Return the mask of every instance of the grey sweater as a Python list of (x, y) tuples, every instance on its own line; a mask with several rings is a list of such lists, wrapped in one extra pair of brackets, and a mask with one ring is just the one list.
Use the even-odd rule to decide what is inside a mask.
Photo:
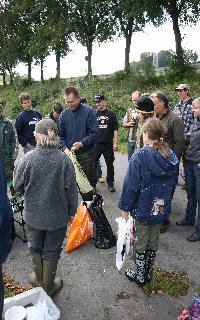
[(77, 208), (78, 194), (74, 170), (70, 159), (57, 148), (42, 148), (38, 147), (34, 150), (29, 152), (22, 157), (17, 164), (14, 171), (14, 179), (13, 181), (15, 190), (24, 193), (24, 209), (23, 214), (25, 222), (33, 228), (41, 230), (56, 230), (66, 225), (69, 220), (69, 217), (75, 215)]
[(196, 118), (195, 119), (193, 125), (191, 126), (190, 133), (190, 142), (187, 152), (186, 150), (186, 154), (185, 158), (191, 162), (200, 163), (200, 119)]

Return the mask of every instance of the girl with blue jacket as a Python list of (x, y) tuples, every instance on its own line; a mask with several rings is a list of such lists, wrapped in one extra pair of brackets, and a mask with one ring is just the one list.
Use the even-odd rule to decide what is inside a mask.
[(176, 167), (178, 160), (174, 153), (168, 148), (162, 139), (162, 137), (165, 132), (165, 128), (159, 119), (153, 118), (146, 121), (143, 126), (143, 137), (144, 147), (135, 152), (129, 162), (128, 168), (124, 182), (120, 200), (118, 205), (122, 212), (122, 217), (127, 219), (129, 212), (135, 220), (135, 234), (137, 241), (135, 242), (136, 258), (136, 270), (126, 269), (126, 275), (130, 280), (134, 280), (138, 285), (142, 285), (152, 280), (152, 272), (157, 249), (160, 231), (160, 223), (165, 220), (169, 213), (171, 208), (172, 195), (173, 189), (176, 183), (175, 174)]

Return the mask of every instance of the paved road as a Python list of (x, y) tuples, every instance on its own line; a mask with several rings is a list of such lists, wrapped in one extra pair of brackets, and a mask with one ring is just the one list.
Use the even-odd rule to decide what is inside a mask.
[[(179, 272), (184, 271), (189, 275), (190, 287), (187, 296), (175, 299), (165, 294), (153, 294), (149, 297), (145, 296), (142, 290), (124, 276), (125, 269), (133, 264), (131, 256), (126, 259), (125, 264), (120, 274), (115, 265), (115, 258), (116, 248), (112, 248), (108, 250), (101, 250), (94, 247), (92, 240), (88, 241), (85, 245), (67, 255), (63, 250), (59, 264), (58, 273), (64, 278), (64, 286), (60, 294), (53, 299), (61, 312), (61, 320), (131, 320), (135, 319), (144, 320), (175, 320), (185, 305), (191, 304), (194, 294), (200, 291), (199, 258), (199, 242), (193, 243), (186, 242), (186, 237), (193, 231), (192, 227), (179, 228), (175, 225), (175, 221), (181, 218), (184, 214), (186, 203), (186, 194), (178, 184), (172, 208), (172, 223), (168, 232), (161, 235), (160, 242), (160, 247), (157, 253), (156, 265), (170, 272), (175, 271)], [(116, 176), (116, 192), (112, 194), (107, 192), (107, 188), (105, 184), (98, 185), (98, 189), (103, 195), (105, 202), (105, 212), (115, 232), (117, 226), (114, 219), (121, 214), (117, 208), (117, 204), (123, 180), (127, 166), (127, 155), (116, 154), (115, 168)], [(12, 277), (23, 284), (27, 284), (29, 275), (32, 269), (31, 264), (31, 259), (27, 249), (27, 245), (16, 239), (11, 253), (5, 265), (5, 271)], [(117, 294), (123, 291), (130, 294), (130, 299), (117, 299)], [(105, 177), (105, 164), (103, 164), (103, 172)]]

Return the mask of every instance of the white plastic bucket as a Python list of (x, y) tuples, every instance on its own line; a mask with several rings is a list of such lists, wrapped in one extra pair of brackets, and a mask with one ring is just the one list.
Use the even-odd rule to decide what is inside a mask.
[(6, 311), (5, 316), (5, 320), (26, 320), (26, 309), (24, 307), (20, 306), (14, 306), (10, 308)]

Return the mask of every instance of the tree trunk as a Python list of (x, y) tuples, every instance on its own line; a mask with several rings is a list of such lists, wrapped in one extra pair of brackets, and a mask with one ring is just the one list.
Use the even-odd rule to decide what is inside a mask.
[(44, 65), (44, 58), (42, 55), (40, 58), (40, 64), (41, 78), (41, 82), (44, 82), (44, 73), (43, 69)]
[(91, 62), (92, 54), (92, 42), (90, 41), (88, 41), (87, 49), (88, 55), (88, 75), (91, 74), (92, 74), (92, 66)]
[(2, 70), (2, 75), (3, 85), (5, 88), (6, 84), (6, 74), (5, 69)]
[(61, 55), (59, 50), (57, 51), (56, 52), (56, 77), (59, 81), (60, 79), (60, 65)]
[(124, 34), (125, 36), (126, 43), (125, 52), (125, 65), (124, 70), (129, 70), (130, 68), (130, 60), (129, 62), (130, 51), (132, 36), (133, 31), (132, 30), (132, 24), (130, 21), (129, 24)]
[(182, 78), (184, 75), (184, 58), (182, 46), (182, 41), (181, 34), (178, 21), (178, 15), (176, 14), (172, 15), (171, 16), (173, 24), (173, 28), (175, 37), (176, 48), (176, 52), (177, 66), (180, 72), (180, 77)]
[(30, 57), (28, 60), (28, 80), (31, 81), (31, 75), (32, 67), (31, 69), (32, 65), (32, 60)]

